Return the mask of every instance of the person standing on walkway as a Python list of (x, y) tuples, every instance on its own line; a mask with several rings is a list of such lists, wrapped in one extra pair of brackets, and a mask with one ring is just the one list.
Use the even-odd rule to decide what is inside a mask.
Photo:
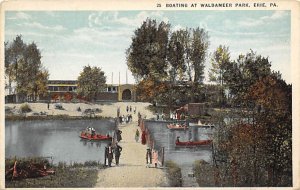
[(122, 139), (122, 135), (121, 137), (122, 131), (118, 129), (116, 131), (117, 142), (120, 142)]
[(147, 167), (151, 166), (149, 165), (152, 164), (152, 154), (150, 149), (148, 146), (146, 154), (146, 161)]
[(140, 134), (139, 130), (137, 129), (135, 134), (135, 138), (136, 142), (138, 142)]
[(121, 117), (120, 116), (120, 107), (118, 107), (117, 110), (117, 118)]
[(131, 105), (129, 110), (131, 111), (129, 112), (132, 112), (132, 108)]
[(119, 159), (122, 151), (122, 147), (117, 144), (119, 143), (116, 142), (114, 150), (116, 164), (118, 167), (119, 163)]
[(129, 110), (128, 104), (126, 108), (127, 114)]
[(133, 112), (134, 110), (134, 114), (136, 114), (136, 107), (135, 105)]
[(111, 143), (109, 143), (105, 149), (106, 159), (107, 157), (108, 162), (108, 166), (111, 167), (111, 165), (113, 158), (113, 149)]
[(153, 157), (153, 162), (155, 166), (155, 168), (157, 168), (158, 160), (158, 152), (155, 150), (153, 150), (153, 155), (152, 153)]

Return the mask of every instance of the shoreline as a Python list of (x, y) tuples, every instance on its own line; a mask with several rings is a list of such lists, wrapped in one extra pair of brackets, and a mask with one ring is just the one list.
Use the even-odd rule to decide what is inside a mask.
[[(94, 120), (113, 119), (117, 118), (117, 109), (120, 108), (120, 115), (125, 115), (131, 114), (133, 121), (137, 121), (137, 113), (139, 112), (143, 115), (147, 116), (147, 118), (151, 118), (155, 116), (149, 108), (150, 103), (142, 102), (116, 102), (76, 103), (50, 103), (48, 108), (48, 103), (38, 103), (23, 103), (5, 104), (5, 121), (30, 120), (46, 120), (57, 119), (64, 120), (62, 119), (74, 120)], [(21, 106), (27, 104), (30, 109), (30, 112), (24, 113), (21, 112)], [(56, 109), (56, 104), (61, 105), (61, 109)], [(127, 111), (126, 108), (130, 106), (132, 109), (132, 111)], [(136, 112), (133, 111), (135, 108)]]
[(61, 115), (56, 115), (38, 116), (30, 116), (12, 115), (6, 115), (5, 117), (5, 121), (25, 121), (42, 120), (104, 120), (111, 119), (115, 119), (117, 118), (109, 117), (105, 117), (99, 116), (93, 117), (83, 116), (79, 116)]

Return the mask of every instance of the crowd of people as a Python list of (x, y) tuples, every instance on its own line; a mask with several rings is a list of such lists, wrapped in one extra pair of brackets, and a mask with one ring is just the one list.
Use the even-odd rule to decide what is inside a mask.
[(118, 117), (119, 119), (119, 123), (122, 124), (127, 123), (125, 124), (132, 122), (132, 115), (130, 114), (125, 115), (127, 116), (123, 115)]
[(95, 129), (92, 127), (87, 127), (84, 132), (86, 136), (87, 134), (91, 135), (92, 138), (96, 133)]
[(134, 115), (135, 113), (136, 115), (136, 107), (132, 108), (131, 104), (130, 106), (127, 106), (126, 109), (127, 114), (126, 115), (122, 114), (124, 115), (121, 115), (120, 107), (117, 108), (117, 117), (118, 119), (120, 124), (128, 123), (132, 122), (132, 111)]
[[(111, 168), (113, 160), (115, 160), (115, 165), (118, 167), (121, 154), (121, 153), (123, 149), (119, 144), (119, 143), (122, 139), (122, 135), (121, 137), (122, 131), (118, 129), (116, 130), (115, 131), (115, 137), (114, 135), (115, 142), (109, 143), (105, 148), (105, 165), (107, 165)], [(119, 106), (117, 109), (117, 117), (119, 121), (120, 124), (132, 122), (132, 111), (134, 115), (135, 113), (136, 115), (136, 107), (133, 108), (132, 106), (127, 106), (125, 111), (127, 112), (127, 115), (121, 115), (121, 111)], [(151, 164), (154, 164), (154, 168), (158, 166), (158, 152), (149, 148), (147, 148), (146, 153), (146, 167), (150, 167)], [(136, 131), (134, 135), (135, 141), (138, 142), (141, 137), (139, 129), (136, 129)], [(138, 122), (140, 122), (141, 115), (139, 111), (138, 114), (138, 118), (139, 118)], [(163, 120), (164, 116), (162, 116)]]

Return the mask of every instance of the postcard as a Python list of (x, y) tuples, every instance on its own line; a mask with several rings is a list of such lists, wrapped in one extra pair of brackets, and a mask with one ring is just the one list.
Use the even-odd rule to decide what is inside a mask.
[(249, 1), (189, 1), (185, 0), (129, 1), (15, 1), (1, 2), (1, 122), (0, 137), (1, 141), (0, 188), (153, 188), (272, 188), (296, 189), (300, 188), (299, 147), (299, 80), (300, 4), (296, 1), (271, 1), (267, 0)]

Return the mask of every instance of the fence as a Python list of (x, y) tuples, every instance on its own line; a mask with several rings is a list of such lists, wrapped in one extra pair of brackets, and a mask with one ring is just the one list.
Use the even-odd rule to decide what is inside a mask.
[[(157, 157), (158, 165), (162, 166), (162, 167), (164, 166), (165, 152), (165, 148), (163, 147), (155, 146), (155, 140), (149, 129), (145, 125), (144, 119), (140, 118), (139, 119), (139, 126), (143, 134), (144, 132), (145, 134), (145, 138), (147, 147), (148, 147), (152, 150), (152, 154), (154, 154), (154, 152), (157, 152)], [(153, 156), (152, 159), (154, 158)], [(142, 141), (143, 143), (143, 140)]]

